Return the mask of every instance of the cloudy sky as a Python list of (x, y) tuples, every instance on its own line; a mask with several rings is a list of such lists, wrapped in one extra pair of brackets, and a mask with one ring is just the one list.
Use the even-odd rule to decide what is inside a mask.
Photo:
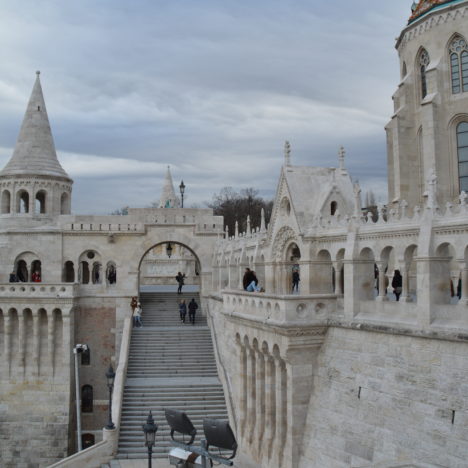
[(281, 0), (81, 0), (77, 2), (58, 0), (0, 0), (0, 165), (4, 165), (11, 155), (37, 70), (41, 70), (41, 79), (59, 158), (74, 181), (73, 208), (74, 213), (107, 213), (126, 205), (143, 207), (159, 198), (166, 165), (170, 164), (175, 183), (185, 180), (188, 205), (201, 205), (224, 186), (258, 188), (263, 196), (272, 197), (282, 161), (284, 140), (291, 141), (293, 165), (336, 166), (338, 146), (346, 146), (346, 166), (365, 189), (373, 189), (380, 201), (386, 201), (386, 156), (384, 127), (392, 113), (391, 97), (398, 83), (399, 67), (394, 42), (410, 13), (411, 0)]

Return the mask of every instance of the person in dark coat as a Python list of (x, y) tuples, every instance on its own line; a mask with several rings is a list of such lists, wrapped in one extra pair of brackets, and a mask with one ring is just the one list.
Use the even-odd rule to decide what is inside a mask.
[(178, 272), (177, 276), (174, 278), (177, 280), (178, 284), (178, 288), (177, 293), (180, 294), (182, 293), (182, 288), (184, 284), (185, 274), (183, 274), (180, 272)]
[(198, 309), (198, 305), (193, 297), (188, 305), (189, 316), (189, 320), (192, 324), (193, 326), (195, 323), (195, 318), (196, 310)]
[(395, 270), (392, 282), (393, 293), (394, 293), (396, 297), (396, 301), (400, 301), (399, 300), (402, 290), (402, 276), (399, 270)]
[(294, 292), (295, 288), (297, 293), (298, 291), (298, 290), (300, 278), (299, 272), (296, 270), (294, 270), (292, 274), (292, 292)]
[(10, 283), (14, 283), (19, 282), (19, 280), (15, 272), (14, 271), (10, 273), (9, 280)]
[(179, 304), (179, 311), (180, 319), (182, 323), (185, 323), (185, 320), (187, 311), (187, 307), (185, 301), (185, 300), (182, 299)]
[(252, 272), (250, 268), (246, 268), (245, 271), (243, 278), (243, 286), (244, 290), (248, 290), (247, 289), (252, 282), (256, 280), (256, 277), (254, 272)]

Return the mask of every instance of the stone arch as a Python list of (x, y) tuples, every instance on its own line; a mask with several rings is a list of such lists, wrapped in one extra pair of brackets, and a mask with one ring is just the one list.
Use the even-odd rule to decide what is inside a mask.
[[(34, 272), (33, 268), (40, 265), (40, 259), (36, 253), (31, 251), (24, 251), (16, 256), (14, 262), (14, 266), (13, 270), (15, 271), (20, 282), (29, 282), (31, 279), (33, 271)], [(34, 262), (39, 262), (39, 263)]]
[(1, 201), (1, 213), (4, 214), (9, 214), (11, 211), (11, 194), (9, 190), (5, 188), (2, 192)]
[(29, 213), (29, 205), (30, 195), (29, 193), (25, 188), (18, 190), (16, 196), (16, 212), (19, 213), (25, 214)]
[(334, 270), (332, 262), (332, 255), (327, 249), (321, 249), (317, 254), (314, 262), (311, 282), (311, 292), (318, 294), (332, 294), (334, 291)]
[(101, 265), (101, 255), (94, 249), (88, 249), (82, 253), (79, 257), (78, 282), (82, 284), (90, 284), (88, 283), (98, 284), (95, 282), (96, 276), (93, 276), (93, 273), (99, 275), (100, 270), (98, 266), (94, 272), (94, 265)]
[(47, 199), (47, 194), (46, 190), (42, 189), (38, 191), (37, 190), (35, 197), (35, 214), (45, 214), (48, 212)]
[(61, 195), (60, 200), (60, 214), (64, 215), (65, 214), (70, 214), (71, 211), (70, 206), (70, 197), (68, 193), (64, 191)]
[(281, 261), (285, 254), (285, 247), (290, 243), (297, 241), (297, 236), (295, 232), (291, 227), (287, 226), (283, 226), (277, 233), (273, 242), (272, 251), (272, 256), (274, 260)]

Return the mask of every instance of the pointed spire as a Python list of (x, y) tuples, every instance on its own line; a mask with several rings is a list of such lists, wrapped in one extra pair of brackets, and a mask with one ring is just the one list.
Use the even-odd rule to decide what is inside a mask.
[(31, 95), (13, 154), (11, 158), (5, 167), (0, 173), (0, 175), (46, 175), (70, 179), (58, 161), (47, 113), (39, 76), (41, 72), (37, 71), (35, 83)]
[(162, 190), (159, 206), (159, 208), (180, 208), (180, 202), (178, 198), (175, 194), (174, 185), (173, 187), (173, 182), (170, 170), (170, 166), (167, 166), (167, 170), (166, 172), (164, 184)]
[(345, 171), (345, 158), (346, 152), (344, 147), (342, 146), (340, 146), (338, 154), (339, 158), (339, 168), (341, 171)]
[(260, 230), (261, 232), (265, 232), (266, 228), (265, 219), (265, 215), (264, 208), (262, 208), (261, 211), (261, 221)]
[(236, 219), (235, 226), (235, 238), (238, 238), (239, 236), (238, 222)]
[(247, 236), (250, 236), (251, 234), (251, 224), (250, 217), (248, 214), (246, 223), (247, 227)]
[(289, 141), (285, 141), (284, 150), (284, 156), (285, 160), (284, 165), (287, 166), (291, 166), (291, 147)]

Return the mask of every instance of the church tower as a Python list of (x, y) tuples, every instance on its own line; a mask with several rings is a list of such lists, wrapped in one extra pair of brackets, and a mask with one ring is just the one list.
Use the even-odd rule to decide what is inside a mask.
[(171, 175), (170, 168), (168, 165), (166, 173), (163, 187), (159, 204), (159, 208), (180, 208), (180, 203), (179, 198), (176, 196), (173, 184), (172, 176)]
[(429, 179), (437, 178), (436, 202), (441, 206), (458, 198), (461, 191), (468, 191), (468, 0), (422, 0), (413, 3), (411, 16), (397, 41), (396, 46), (400, 60), (401, 81), (394, 96), (394, 115), (386, 128), (387, 136), (389, 199), (390, 205), (406, 200), (410, 207), (423, 204), (427, 196)]
[(4, 216), (16, 216), (20, 215), (37, 217), (64, 214), (71, 214), (71, 194), (73, 182), (58, 161), (45, 104), (38, 71), (36, 79), (23, 121), (12, 157), (0, 174), (0, 213)]

